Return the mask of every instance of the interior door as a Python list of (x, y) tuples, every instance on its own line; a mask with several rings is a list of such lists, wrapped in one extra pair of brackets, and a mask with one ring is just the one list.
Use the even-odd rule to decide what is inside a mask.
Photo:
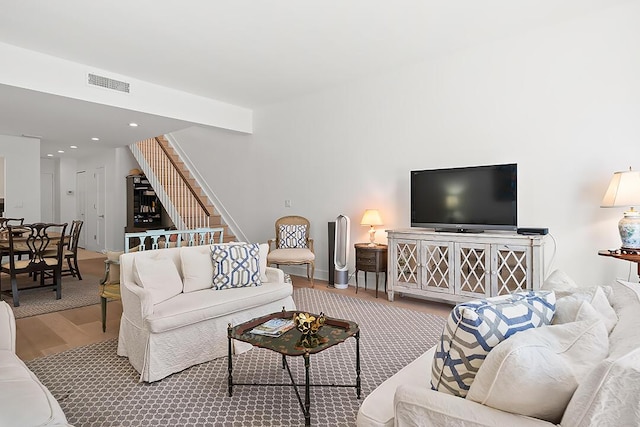
[(82, 248), (86, 248), (86, 237), (87, 223), (86, 212), (87, 208), (86, 189), (86, 171), (80, 171), (76, 173), (76, 217), (84, 222), (84, 226), (82, 227), (78, 242), (78, 246)]

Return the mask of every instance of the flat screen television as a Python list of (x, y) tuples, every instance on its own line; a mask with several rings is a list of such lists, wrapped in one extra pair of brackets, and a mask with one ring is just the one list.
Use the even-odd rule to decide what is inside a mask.
[(433, 228), (439, 231), (464, 232), (481, 232), (485, 230), (517, 230), (517, 164), (506, 164), (411, 171), (411, 227)]

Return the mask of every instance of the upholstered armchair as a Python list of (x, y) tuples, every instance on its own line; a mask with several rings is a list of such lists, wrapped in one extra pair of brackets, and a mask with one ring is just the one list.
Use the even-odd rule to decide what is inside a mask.
[(267, 257), (267, 261), (269, 265), (275, 264), (277, 268), (281, 265), (307, 265), (307, 276), (313, 288), (314, 284), (313, 280), (315, 268), (315, 256), (313, 246), (313, 239), (310, 238), (310, 225), (309, 220), (301, 216), (286, 216), (278, 219), (275, 224), (275, 230), (276, 238), (269, 240), (269, 252)]

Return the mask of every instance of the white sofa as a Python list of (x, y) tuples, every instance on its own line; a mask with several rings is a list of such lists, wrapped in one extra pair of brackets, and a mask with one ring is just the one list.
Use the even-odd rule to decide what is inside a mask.
[(58, 403), (49, 391), (17, 356), (15, 350), (16, 329), (14, 316), (11, 307), (5, 302), (0, 300), (0, 426), (69, 426), (66, 418)]
[[(228, 324), (235, 325), (259, 316), (285, 309), (295, 310), (292, 285), (284, 281), (284, 274), (280, 269), (266, 267), (267, 244), (261, 244), (260, 249), (260, 286), (240, 287), (217, 290), (212, 289), (214, 272), (210, 246), (194, 246), (127, 253), (120, 256), (120, 281), (123, 310), (119, 334), (118, 355), (128, 357), (131, 364), (140, 374), (140, 381), (153, 382), (197, 364), (226, 356), (228, 352), (227, 330)], [(240, 352), (248, 347), (234, 341), (234, 352)]]
[[(606, 298), (615, 313), (613, 325), (601, 326), (601, 334), (607, 340), (607, 330), (613, 328), (608, 335), (608, 343), (602, 344), (603, 349), (593, 348), (589, 351), (580, 350), (582, 354), (603, 351), (603, 358), (594, 365), (589, 365), (584, 374), (572, 378), (577, 384), (577, 388), (571, 389), (566, 396), (569, 405), (560, 407), (561, 421), (557, 424), (529, 416), (525, 416), (503, 402), (482, 404), (469, 399), (480, 375), (487, 366), (489, 355), (479, 370), (466, 398), (459, 397), (431, 389), (431, 369), (436, 347), (432, 348), (384, 382), (365, 398), (357, 416), (357, 427), (408, 426), (546, 426), (559, 425), (565, 427), (636, 426), (640, 425), (640, 328), (640, 284), (619, 281), (612, 285)], [(548, 389), (548, 395), (542, 394), (534, 398), (532, 390), (525, 381), (519, 383), (520, 375), (512, 373), (504, 385), (511, 390), (493, 390), (494, 394), (502, 395), (503, 399), (510, 400), (509, 393), (519, 400), (531, 398), (528, 404), (531, 409), (556, 404), (558, 387)], [(561, 304), (573, 297), (582, 296), (583, 289), (572, 285), (555, 291), (558, 297), (569, 296), (569, 299), (558, 299), (556, 315), (560, 316)], [(543, 381), (548, 381), (527, 363), (519, 366), (523, 377)], [(543, 363), (556, 363), (556, 356), (563, 357), (572, 350), (573, 343), (552, 355), (554, 362), (545, 361)], [(517, 333), (500, 344), (510, 341), (524, 332)], [(492, 378), (493, 385), (498, 384), (497, 378)], [(605, 313), (594, 304), (598, 313)], [(538, 329), (555, 327), (549, 324)], [(508, 406), (501, 410), (494, 406)], [(499, 344), (490, 353), (499, 349)]]

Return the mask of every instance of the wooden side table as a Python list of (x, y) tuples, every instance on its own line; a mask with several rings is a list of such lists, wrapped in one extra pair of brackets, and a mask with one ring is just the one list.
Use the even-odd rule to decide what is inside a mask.
[(637, 263), (637, 273), (640, 277), (640, 254), (629, 254), (623, 253), (618, 250), (600, 250), (597, 255), (611, 257)]
[(374, 272), (376, 275), (376, 299), (378, 296), (378, 273), (385, 273), (385, 294), (387, 291), (387, 245), (377, 244), (374, 246), (370, 246), (366, 243), (359, 243), (354, 245), (356, 256), (356, 265), (355, 269), (356, 285), (356, 294), (358, 291), (358, 271), (365, 271), (365, 291), (367, 287), (367, 272)]

